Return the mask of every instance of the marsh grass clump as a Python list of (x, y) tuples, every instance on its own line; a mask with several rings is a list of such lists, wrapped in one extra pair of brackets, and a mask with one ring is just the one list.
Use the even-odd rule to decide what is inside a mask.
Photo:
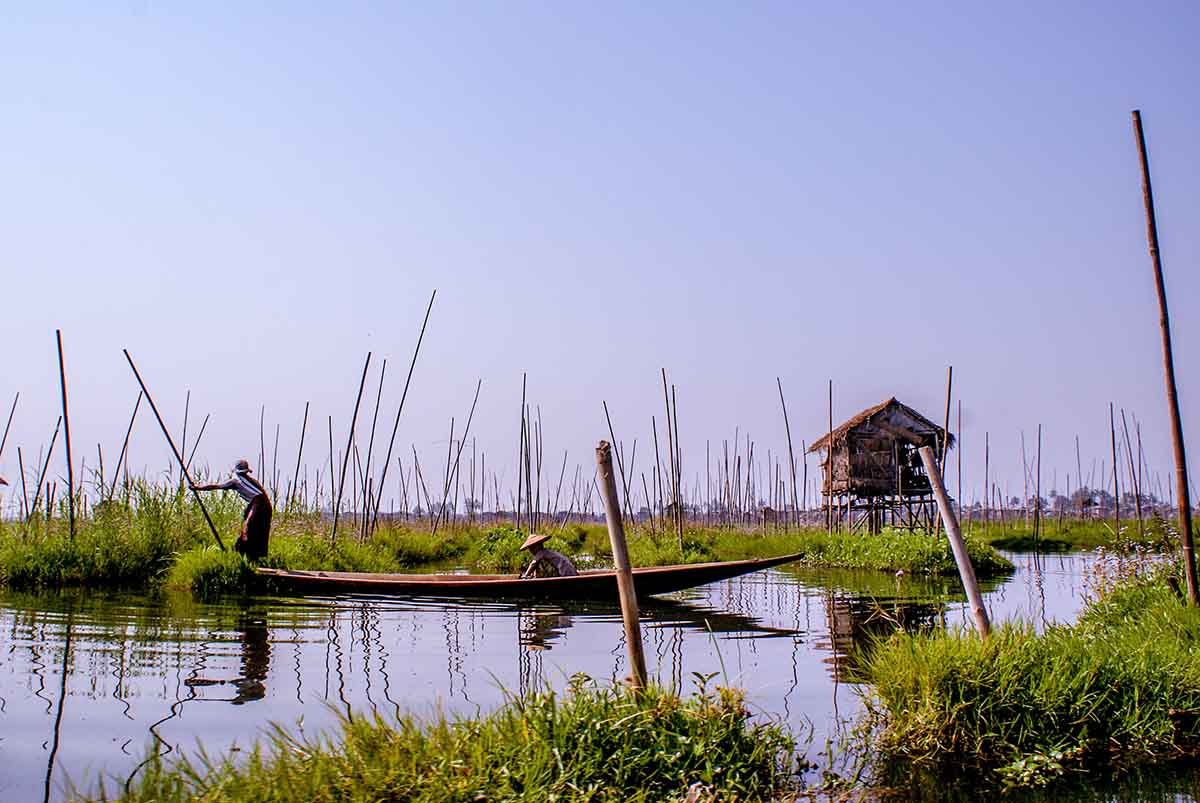
[(1122, 583), (1092, 602), (1075, 625), (1050, 627), (1040, 635), (1030, 625), (1014, 624), (999, 626), (985, 643), (964, 632), (896, 634), (872, 651), (866, 673), (873, 687), (867, 699), (876, 730), (875, 746), (884, 759), (921, 766), (972, 766), (996, 782), (1033, 786), (1098, 762), (1121, 766), (1154, 763), (1200, 751), (1200, 610), (1183, 605), (1165, 578), (1171, 569)]
[(243, 760), (184, 757), (169, 764), (156, 757), (142, 771), (125, 801), (339, 801), (628, 801), (640, 803), (683, 799), (692, 784), (701, 784), (710, 799), (754, 801), (773, 799), (796, 782), (795, 742), (778, 725), (752, 722), (740, 691), (721, 688), (682, 698), (655, 686), (638, 693), (624, 688), (600, 688), (578, 675), (563, 696), (548, 692), (509, 701), (502, 709), (476, 720), (438, 717), (428, 724), (408, 716), (394, 723), (378, 717), (346, 720), (335, 738), (301, 742), (279, 727)]
[[(28, 522), (0, 522), (0, 579), (11, 588), (30, 588), (78, 586), (117, 588), (143, 587), (163, 579), (179, 552), (212, 540), (199, 508), (185, 491), (134, 483), (127, 501), (107, 501), (86, 518), (79, 518), (75, 538), (71, 538), (65, 518), (46, 520), (37, 515)], [(231, 528), (241, 514), (237, 507), (220, 500), (208, 509), (217, 526)]]

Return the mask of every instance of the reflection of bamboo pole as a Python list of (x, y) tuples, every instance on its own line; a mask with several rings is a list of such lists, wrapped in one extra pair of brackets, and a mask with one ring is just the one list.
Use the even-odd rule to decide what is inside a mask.
[(635, 689), (643, 688), (648, 680), (641, 637), (636, 592), (621, 517), (621, 508), (612, 467), (611, 447), (607, 441), (600, 441), (596, 451), (599, 481), (603, 488), (603, 497), (609, 534), (611, 543), (625, 634), (630, 659), (632, 684)]
[(1156, 291), (1159, 305), (1164, 371), (1176, 469), (1176, 496), (1178, 500), (1178, 519), (1189, 600), (1192, 605), (1200, 605), (1200, 589), (1197, 578), (1192, 536), (1192, 524), (1185, 447), (1175, 376), (1167, 299), (1159, 249), (1156, 220), (1146, 146), (1139, 111), (1135, 110), (1132, 114), (1141, 168), (1143, 196), (1146, 216), (1148, 245), (1154, 270)]
[(61, 727), (67, 687), (67, 678), (71, 648), (73, 616), (73, 608), (68, 608), (65, 626), (64, 649), (61, 670), (60, 689), (56, 715), (53, 730), (52, 745), (48, 759), (44, 787), (44, 802), (48, 803), (50, 799), (51, 786), (53, 767), (60, 741)]
[(976, 623), (976, 627), (982, 638), (987, 638), (990, 631), (990, 624), (971, 562), (949, 499), (947, 495), (934, 453), (929, 446), (919, 448), (919, 453), (926, 469), (955, 559), (959, 569), (961, 579)]

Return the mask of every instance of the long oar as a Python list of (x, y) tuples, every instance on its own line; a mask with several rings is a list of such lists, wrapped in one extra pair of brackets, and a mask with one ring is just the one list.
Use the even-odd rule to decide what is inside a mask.
[(127, 349), (123, 349), (124, 354), (156, 418), (165, 437), (168, 442), (199, 507), (214, 537), (222, 551), (227, 551), (225, 546), (216, 529), (202, 500), (191, 479), (186, 465), (180, 453), (176, 447), (158, 410)]

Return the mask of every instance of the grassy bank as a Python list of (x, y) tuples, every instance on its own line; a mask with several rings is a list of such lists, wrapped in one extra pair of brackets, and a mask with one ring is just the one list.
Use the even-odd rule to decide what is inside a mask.
[(1023, 552), (1061, 552), (1094, 550), (1101, 547), (1107, 550), (1129, 551), (1136, 548), (1163, 550), (1171, 550), (1177, 547), (1176, 523), (1157, 516), (1150, 516), (1144, 519), (1140, 528), (1136, 520), (1122, 519), (1118, 528), (1112, 520), (1064, 518), (1060, 520), (1048, 516), (1042, 523), (1036, 538), (1032, 526), (1027, 526), (1020, 517), (1004, 522), (963, 522), (963, 529), (973, 537), (998, 549)]
[[(204, 592), (255, 590), (257, 581), (251, 566), (235, 553), (219, 551), (192, 496), (184, 490), (138, 485), (127, 503), (106, 503), (78, 520), (76, 536), (70, 539), (64, 517), (28, 522), (0, 522), (0, 581), (12, 588), (66, 587), (143, 588), (162, 584)], [(512, 573), (522, 568), (529, 557), (519, 549), (525, 533), (509, 525), (459, 525), (432, 532), (426, 523), (383, 522), (371, 538), (361, 541), (352, 521), (344, 519), (337, 542), (329, 542), (329, 522), (316, 513), (276, 513), (266, 567), (334, 571), (406, 572), (458, 566), (477, 573)], [(631, 561), (637, 567), (800, 554), (802, 566), (863, 569), (935, 576), (956, 573), (946, 538), (892, 530), (878, 535), (832, 533), (823, 530), (759, 531), (692, 528), (685, 530), (681, 545), (676, 535), (636, 524), (627, 530)], [(546, 528), (552, 536), (549, 546), (570, 556), (581, 569), (611, 566), (611, 549), (605, 526), (593, 523)], [(206, 504), (227, 546), (231, 546), (240, 526), (241, 502), (230, 494), (214, 494)], [(979, 539), (971, 538), (968, 547), (980, 577), (1002, 576), (1013, 567)]]
[(1042, 636), (1026, 625), (1004, 625), (986, 643), (965, 632), (893, 636), (873, 652), (865, 675), (873, 687), (868, 697), (876, 726), (874, 746), (887, 763), (937, 769), (972, 767), (995, 784), (1026, 785), (1045, 783), (1059, 776), (1109, 763), (1124, 767), (1151, 764), (1198, 752), (1200, 742), (1200, 610), (1184, 606), (1167, 582), (1165, 568), (1145, 577), (1119, 583), (1092, 602), (1075, 625), (1050, 627)]
[(751, 723), (740, 692), (727, 689), (706, 690), (686, 699), (654, 687), (639, 695), (620, 688), (598, 688), (579, 676), (564, 697), (548, 693), (510, 702), (497, 712), (479, 719), (386, 722), (380, 718), (348, 721), (333, 739), (298, 742), (281, 728), (239, 761), (183, 758), (167, 764), (157, 758), (142, 770), (129, 793), (119, 799), (131, 801), (472, 801), (661, 801), (682, 799), (693, 784), (703, 785), (701, 800), (768, 800), (796, 784), (795, 742), (776, 725)]

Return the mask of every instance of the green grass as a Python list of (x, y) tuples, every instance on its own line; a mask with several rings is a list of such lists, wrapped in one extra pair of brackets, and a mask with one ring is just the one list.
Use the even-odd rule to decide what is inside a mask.
[(1128, 551), (1138, 548), (1169, 550), (1177, 548), (1178, 539), (1174, 520), (1167, 522), (1159, 516), (1150, 516), (1144, 519), (1140, 532), (1136, 520), (1123, 518), (1116, 529), (1112, 520), (1094, 519), (1085, 520), (1065, 518), (1061, 521), (1049, 516), (1041, 524), (1039, 535), (1035, 540), (1032, 527), (1027, 527), (1022, 519), (1013, 519), (1003, 524), (997, 522), (963, 522), (964, 531), (998, 549), (1023, 552), (1061, 552), (1093, 550), (1100, 547), (1110, 550)]
[[(70, 539), (63, 511), (50, 522), (39, 516), (31, 522), (0, 522), (0, 582), (12, 588), (55, 588), (59, 587), (148, 588), (163, 584), (207, 593), (254, 590), (256, 581), (251, 567), (233, 552), (220, 552), (192, 495), (183, 489), (135, 481), (129, 501), (106, 502), (78, 519), (76, 536)], [(522, 569), (529, 557), (519, 549), (526, 533), (510, 525), (445, 527), (434, 534), (425, 522), (383, 522), (370, 538), (361, 542), (355, 524), (345, 519), (336, 543), (329, 542), (329, 523), (316, 513), (275, 513), (266, 567), (337, 571), (401, 572), (459, 567), (478, 573), (511, 573)], [(809, 567), (864, 569), (936, 576), (956, 573), (946, 538), (902, 531), (829, 535), (822, 529), (780, 532), (687, 528), (681, 545), (674, 534), (637, 524), (626, 531), (630, 558), (635, 567), (776, 556), (789, 553), (804, 553), (800, 564)], [(568, 555), (582, 569), (611, 567), (612, 553), (605, 525), (592, 523), (544, 530), (552, 536), (547, 545)], [(242, 504), (234, 494), (206, 495), (206, 505), (225, 545), (231, 549), (239, 529)], [(1013, 567), (979, 538), (967, 541), (977, 574), (983, 578), (1005, 575)]]
[(1050, 627), (1040, 636), (1028, 625), (1003, 625), (985, 642), (968, 633), (897, 634), (871, 652), (865, 678), (873, 685), (868, 697), (876, 728), (874, 746), (885, 759), (920, 766), (972, 766), (996, 783), (1034, 785), (1097, 763), (1146, 764), (1195, 753), (1200, 749), (1200, 610), (1182, 605), (1160, 570), (1154, 576), (1120, 584), (1090, 605), (1075, 625)]
[(795, 785), (795, 743), (778, 725), (751, 722), (741, 692), (728, 689), (705, 690), (685, 699), (653, 686), (640, 695), (622, 688), (598, 688), (582, 676), (574, 677), (571, 690), (561, 697), (550, 692), (510, 701), (498, 711), (478, 719), (435, 718), (429, 723), (408, 716), (394, 723), (377, 718), (344, 721), (336, 738), (301, 742), (279, 727), (243, 759), (182, 758), (169, 763), (154, 758), (141, 772), (124, 801), (313, 801), (319, 803), (395, 800), (414, 801), (665, 801), (682, 799), (692, 783), (706, 787), (705, 800), (769, 800)]

